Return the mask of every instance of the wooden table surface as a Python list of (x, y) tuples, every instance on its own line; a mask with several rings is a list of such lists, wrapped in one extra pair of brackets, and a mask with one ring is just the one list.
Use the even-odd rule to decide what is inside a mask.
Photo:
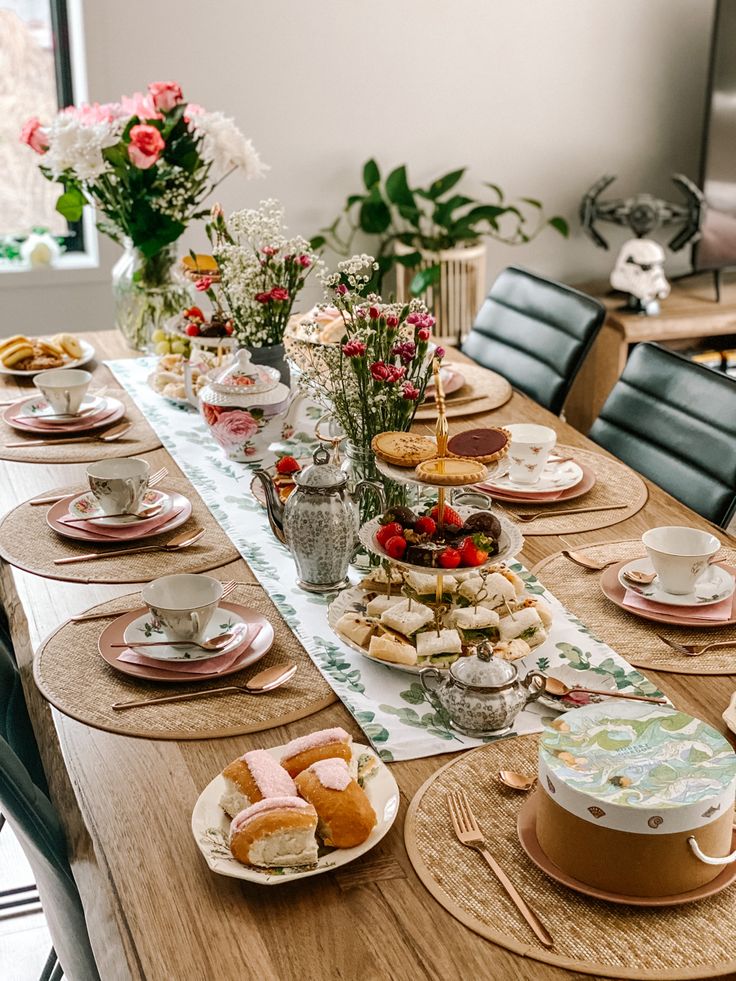
[[(132, 978), (153, 981), (240, 981), (244, 979), (430, 979), (481, 978), (545, 981), (574, 975), (511, 954), (470, 932), (435, 902), (416, 877), (404, 849), (402, 827), (407, 804), (421, 784), (453, 754), (391, 764), (401, 790), (402, 807), (393, 829), (373, 851), (343, 870), (278, 887), (259, 887), (210, 873), (190, 834), (190, 814), (199, 792), (228, 761), (249, 749), (269, 747), (321, 727), (340, 724), (359, 737), (361, 733), (340, 703), (297, 723), (250, 736), (208, 741), (150, 741), (111, 734), (82, 725), (50, 708), (34, 687), (31, 670), (33, 654), (45, 637), (69, 616), (136, 587), (61, 583), (33, 576), (3, 565), (1, 583), (30, 709), (54, 800), (66, 830), (74, 872), (78, 883), (103, 981)], [(27, 498), (74, 481), (83, 482), (84, 465), (36, 465), (0, 462), (0, 510), (4, 512)], [(725, 731), (720, 715), (734, 687), (734, 678), (660, 675), (654, 679), (676, 704)], [(571, 537), (579, 545), (637, 537), (657, 524), (709, 525), (650, 483), (650, 500), (639, 514), (610, 528)], [(561, 442), (591, 446), (585, 438), (519, 393), (506, 406), (474, 422), (536, 421), (556, 427)], [(529, 566), (560, 548), (558, 538), (529, 536), (521, 559)], [(87, 335), (103, 357), (128, 356), (118, 335), (111, 331)], [(238, 561), (217, 571), (221, 578), (239, 578)], [(13, 392), (12, 380), (2, 379), (0, 398)]]

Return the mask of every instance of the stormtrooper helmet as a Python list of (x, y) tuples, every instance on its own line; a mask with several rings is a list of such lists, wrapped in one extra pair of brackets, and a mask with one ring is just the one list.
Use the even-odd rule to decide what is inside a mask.
[(670, 292), (670, 286), (663, 272), (665, 253), (663, 247), (655, 241), (635, 238), (628, 241), (622, 246), (610, 278), (611, 285), (614, 289), (630, 294), (629, 308), (651, 315), (659, 313), (659, 300), (666, 298)]

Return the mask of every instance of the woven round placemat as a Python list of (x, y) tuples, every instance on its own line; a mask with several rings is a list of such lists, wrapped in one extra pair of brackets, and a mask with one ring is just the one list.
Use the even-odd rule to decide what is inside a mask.
[[(46, 524), (47, 506), (32, 506), (26, 502), (9, 512), (0, 522), (0, 557), (20, 569), (49, 578), (63, 581), (87, 583), (95, 582), (124, 583), (146, 582), (166, 574), (204, 572), (237, 560), (239, 553), (188, 480), (165, 451), (147, 457), (152, 471), (165, 464), (170, 472), (158, 487), (162, 490), (178, 491), (192, 502), (192, 513), (188, 520), (176, 530), (139, 541), (104, 544), (72, 540), (59, 536)], [(114, 551), (119, 548), (153, 544), (164, 544), (172, 537), (200, 527), (205, 528), (205, 534), (196, 544), (176, 552), (150, 552), (58, 565), (54, 565), (54, 559), (100, 551)], [(48, 494), (81, 492), (80, 484), (53, 490)]]
[[(723, 627), (716, 632), (711, 628), (672, 625), (646, 620), (617, 606), (605, 597), (599, 586), (600, 573), (583, 569), (558, 552), (537, 564), (532, 571), (559, 600), (584, 623), (590, 632), (613, 648), (632, 665), (671, 673), (701, 675), (728, 675), (736, 673), (736, 650), (712, 651), (696, 658), (679, 655), (662, 642), (656, 635), (661, 632), (676, 642), (697, 644), (732, 639), (736, 642), (736, 626)], [(585, 547), (576, 546), (575, 550), (597, 562), (630, 560), (644, 556), (645, 552), (640, 539)], [(718, 559), (736, 565), (736, 549), (724, 546), (718, 554)]]
[[(122, 401), (125, 406), (125, 417), (118, 422), (128, 421), (132, 426), (121, 438), (108, 443), (92, 438), (94, 433), (78, 434), (90, 436), (89, 441), (83, 442), (43, 446), (38, 444), (38, 438), (14, 429), (0, 419), (0, 459), (9, 461), (40, 464), (92, 462), (100, 459), (132, 456), (157, 449), (162, 445), (158, 437), (137, 408), (128, 394), (117, 386), (108, 369), (103, 366), (104, 374), (99, 368), (94, 374), (95, 380), (92, 386), (95, 390), (106, 385), (105, 394)], [(24, 446), (16, 448), (8, 448), (5, 444), (22, 441)], [(48, 438), (53, 438), (57, 435), (51, 430)], [(33, 394), (37, 390), (33, 389), (29, 394)]]
[[(512, 386), (503, 376), (477, 365), (464, 363), (449, 364), (461, 371), (465, 379), (465, 385), (446, 399), (446, 417), (451, 418), (467, 416), (482, 412), (488, 412), (501, 407), (511, 399), (513, 392)], [(436, 406), (433, 402), (419, 407), (414, 417), (416, 421), (436, 420)], [(464, 401), (472, 396), (476, 396), (470, 401)], [(457, 399), (459, 404), (453, 404)]]
[[(408, 809), (404, 829), (407, 852), (419, 878), (440, 904), (470, 929), (505, 949), (551, 965), (596, 976), (638, 979), (686, 979), (718, 976), (736, 970), (736, 890), (732, 888), (697, 903), (660, 909), (632, 908), (598, 901), (567, 889), (550, 879), (529, 860), (517, 839), (516, 820), (524, 796), (501, 785), (495, 777), (501, 767), (534, 774), (537, 767), (538, 734), (495, 742), (460, 756), (436, 772), (418, 791)], [(551, 951), (541, 947), (481, 856), (456, 840), (448, 812), (447, 793), (463, 789), (493, 854), (526, 901), (539, 913), (556, 942)]]
[[(336, 700), (336, 696), (279, 613), (259, 583), (237, 586), (229, 600), (255, 609), (270, 621), (276, 631), (273, 647), (263, 659), (237, 673), (213, 680), (193, 679), (191, 684), (168, 684), (139, 680), (118, 672), (104, 661), (98, 650), (98, 638), (111, 619), (64, 624), (44, 642), (34, 661), (34, 675), (37, 686), (47, 700), (63, 713), (94, 728), (140, 738), (185, 740), (217, 738), (255, 732), (283, 725), (319, 711)], [(261, 695), (229, 694), (199, 698), (194, 700), (139, 707), (121, 712), (111, 709), (112, 703), (243, 684), (258, 671), (287, 661), (298, 665), (296, 675), (282, 687)], [(120, 612), (135, 607), (140, 600), (139, 594), (129, 594), (93, 607), (90, 611)]]
[(593, 488), (584, 496), (567, 501), (550, 502), (543, 504), (513, 504), (506, 500), (495, 505), (506, 511), (512, 519), (515, 513), (525, 514), (548, 511), (560, 512), (576, 508), (626, 504), (625, 508), (549, 517), (542, 516), (532, 521), (519, 523), (525, 534), (537, 536), (575, 534), (608, 527), (623, 521), (637, 513), (646, 504), (648, 493), (646, 485), (639, 475), (619, 461), (593, 451), (562, 445), (557, 448), (561, 455), (568, 456), (595, 472), (596, 482)]

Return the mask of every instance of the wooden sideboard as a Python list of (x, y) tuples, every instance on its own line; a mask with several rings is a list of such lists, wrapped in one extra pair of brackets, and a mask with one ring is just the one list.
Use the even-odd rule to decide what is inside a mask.
[(624, 368), (631, 346), (642, 341), (663, 342), (672, 346), (688, 346), (687, 342), (736, 333), (736, 277), (724, 280), (721, 291), (721, 302), (716, 301), (712, 275), (702, 274), (672, 284), (671, 294), (663, 303), (659, 316), (643, 316), (629, 313), (621, 309), (624, 301), (621, 295), (608, 293), (608, 284), (602, 281), (582, 284), (578, 288), (598, 298), (606, 305), (608, 312), (605, 322), (575, 381), (564, 408), (565, 419), (579, 431), (586, 434)]

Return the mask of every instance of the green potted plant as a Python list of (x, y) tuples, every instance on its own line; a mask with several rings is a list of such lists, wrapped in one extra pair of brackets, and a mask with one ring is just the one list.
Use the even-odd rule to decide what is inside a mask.
[(438, 332), (444, 336), (459, 333), (470, 324), (484, 298), (486, 239), (491, 238), (509, 245), (525, 245), (550, 226), (565, 238), (569, 231), (567, 221), (561, 216), (545, 217), (542, 203), (535, 198), (524, 197), (508, 203), (500, 186), (485, 182), (492, 200), (484, 201), (460, 192), (458, 186), (467, 172), (465, 167), (443, 174), (424, 187), (410, 185), (406, 165), (399, 165), (384, 178), (376, 161), (370, 158), (363, 167), (363, 191), (349, 195), (342, 210), (332, 223), (312, 238), (310, 244), (315, 249), (328, 246), (341, 255), (350, 256), (357, 233), (377, 238), (377, 246), (374, 250), (377, 266), (370, 289), (381, 293), (384, 277), (395, 268), (397, 297), (404, 301), (420, 295), (438, 319)]

